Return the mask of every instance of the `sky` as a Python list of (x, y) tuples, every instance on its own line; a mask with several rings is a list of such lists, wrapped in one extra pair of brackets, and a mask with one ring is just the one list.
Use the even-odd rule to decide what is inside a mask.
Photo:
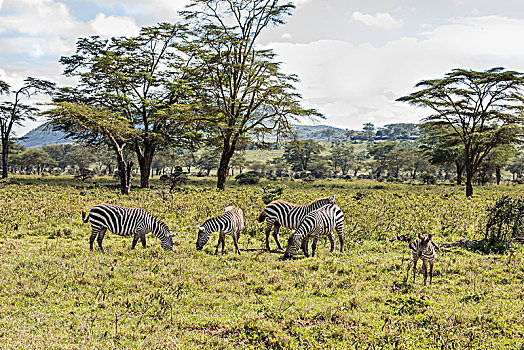
[[(258, 44), (259, 48), (273, 48), (284, 72), (296, 74), (300, 80), (296, 85), (304, 107), (316, 109), (325, 116), (325, 120), (305, 122), (359, 130), (364, 123), (370, 122), (378, 127), (392, 123), (418, 123), (429, 111), (394, 101), (400, 97), (415, 91), (415, 84), (424, 79), (440, 78), (455, 68), (482, 70), (498, 67), (524, 72), (524, 4), (518, 0), (295, 0), (296, 8), (283, 25), (266, 29)], [(62, 75), (63, 67), (59, 62), (60, 57), (74, 54), (77, 38), (97, 35), (104, 37), (136, 35), (141, 27), (163, 22), (177, 22), (179, 13), (190, 0), (0, 0), (0, 79), (18, 88), (28, 76), (50, 80), (62, 86), (70, 84), (70, 80)], [(39, 120), (17, 128), (16, 133), (19, 137), (43, 121)], [(46, 101), (42, 96), (36, 101)], [(0, 96), (4, 100), (10, 97)]]

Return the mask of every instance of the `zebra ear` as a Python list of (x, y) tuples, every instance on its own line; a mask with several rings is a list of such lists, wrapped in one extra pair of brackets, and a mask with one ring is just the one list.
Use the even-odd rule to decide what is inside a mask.
[(422, 236), (419, 232), (418, 235), (418, 239), (422, 240)]
[(428, 234), (428, 239), (430, 242), (432, 238), (432, 234)]
[(333, 201), (335, 200), (335, 195), (332, 195), (329, 199)]

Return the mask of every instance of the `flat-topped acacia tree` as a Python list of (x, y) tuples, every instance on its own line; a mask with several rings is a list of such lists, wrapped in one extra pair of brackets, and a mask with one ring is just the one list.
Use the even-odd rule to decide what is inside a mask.
[(498, 146), (516, 142), (523, 121), (522, 110), (523, 95), (521, 90), (524, 83), (524, 77), (522, 73), (505, 70), (501, 68), (494, 68), (484, 71), (477, 71), (461, 69), (455, 69), (448, 73), (442, 79), (423, 80), (415, 86), (421, 89), (409, 95), (396, 99), (413, 105), (430, 108), (434, 113), (424, 119), (426, 123), (435, 126), (449, 126), (463, 146), (466, 177), (466, 196), (471, 196), (473, 192), (473, 179), (481, 163)]
[(120, 189), (122, 194), (128, 195), (130, 190), (131, 182), (131, 173), (133, 162), (126, 159), (124, 149), (135, 136), (138, 131), (134, 129), (128, 119), (116, 113), (112, 112), (107, 108), (66, 102), (58, 102), (53, 105), (53, 108), (42, 113), (44, 115), (49, 118), (47, 125), (54, 130), (61, 130), (65, 132), (68, 138), (97, 146), (104, 144), (109, 146), (113, 151), (117, 161), (120, 183)]
[(193, 0), (182, 14), (191, 31), (188, 37), (186, 52), (194, 58), (188, 68), (194, 72), (189, 75), (198, 81), (201, 120), (205, 123), (205, 132), (211, 144), (220, 149), (221, 153), (217, 175), (217, 189), (225, 190), (228, 167), (238, 145), (249, 136), (268, 133), (276, 129), (282, 131), (289, 130), (291, 121), (299, 117), (319, 114), (314, 110), (301, 108), (299, 101), (301, 96), (296, 93), (293, 85), (297, 80), (296, 76), (282, 73), (274, 53), (270, 50), (257, 46), (257, 41), (264, 30), (284, 23), (284, 16), (288, 15), (295, 5), (275, 0)]

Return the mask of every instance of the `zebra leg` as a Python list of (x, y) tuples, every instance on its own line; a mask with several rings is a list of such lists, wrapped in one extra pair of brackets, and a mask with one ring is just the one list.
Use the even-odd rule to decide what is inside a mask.
[(330, 241), (331, 248), (330, 249), (330, 253), (333, 253), (335, 249), (335, 241), (333, 232), (329, 232), (331, 233), (328, 236), (328, 237)]
[(139, 238), (139, 234), (137, 233), (136, 233), (133, 238), (131, 249), (134, 249), (137, 243)]
[(268, 221), (270, 220), (266, 221), (266, 248), (269, 252), (270, 251), (269, 238), (269, 234), (270, 236), (271, 229), (274, 223), (274, 221)]
[(311, 256), (314, 257), (315, 255), (316, 250), (318, 241), (320, 235), (319, 233), (315, 235), (312, 242), (312, 252)]
[(93, 244), (99, 232), (99, 230), (92, 229), (92, 233), (89, 240), (90, 245), (90, 249), (92, 252), (93, 248)]
[(427, 273), (428, 275), (427, 266), (427, 261), (425, 260), (423, 260), (423, 264), (424, 278), (424, 285), (426, 285), (427, 279)]
[(108, 230), (105, 228), (101, 228), (99, 231), (97, 239), (97, 242), (99, 246), (101, 251), (104, 253), (104, 250), (102, 244), (105, 234), (105, 232)]
[(139, 235), (141, 236), (140, 237), (141, 243), (144, 249), (146, 248), (146, 234), (144, 233)]
[(274, 224), (274, 231), (273, 236), (277, 245), (277, 246), (279, 250), (283, 250), (283, 248), (280, 243), (278, 237), (279, 232), (281, 225), (280, 223), (276, 222)]
[(430, 270), (429, 274), (430, 278), (430, 284), (429, 282), (430, 286), (432, 283), (433, 269), (434, 261), (430, 261), (429, 266), (430, 264)]
[(341, 228), (337, 228), (337, 232), (339, 240), (340, 246), (340, 251), (343, 252), (344, 252), (344, 244), (345, 238), (344, 240), (344, 235), (342, 227)]
[(221, 233), (219, 233), (219, 238), (215, 253), (215, 255), (218, 255), (218, 251), (220, 246), (223, 239), (223, 237)]
[(309, 238), (307, 235), (303, 240), (301, 246), (302, 249), (305, 256), (308, 257), (309, 257)]
[(415, 283), (416, 275), (416, 270), (417, 272), (416, 266), (418, 261), (418, 257), (414, 257), (413, 264), (413, 283)]
[(234, 233), (236, 234), (233, 234), (233, 238), (235, 247), (236, 249), (236, 253), (240, 254), (240, 251), (238, 245), (238, 233)]
[(225, 233), (222, 233), (222, 256), (225, 252)]

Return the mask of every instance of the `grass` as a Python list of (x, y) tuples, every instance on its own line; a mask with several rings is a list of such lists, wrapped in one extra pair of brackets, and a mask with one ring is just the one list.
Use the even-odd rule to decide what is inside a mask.
[[(386, 238), (394, 234), (424, 230), (433, 232), (437, 243), (479, 236), (484, 218), (483, 208), (502, 193), (519, 193), (519, 186), (477, 189), (475, 198), (465, 199), (460, 188), (390, 184), (375, 190), (376, 183), (331, 181), (310, 184), (288, 182), (282, 199), (303, 202), (333, 194), (346, 214), (347, 251), (329, 254), (329, 244), (322, 238), (317, 257), (281, 261), (282, 252), (264, 252), (263, 227), (254, 219), (264, 206), (260, 198), (261, 186), (245, 187), (232, 185), (225, 193), (216, 191), (209, 182), (196, 182), (171, 196), (156, 185), (152, 190), (135, 190), (127, 197), (119, 195), (116, 188), (107, 187), (111, 180), (97, 180), (97, 185), (84, 185), (64, 179), (17, 178), (0, 188), (0, 231), (3, 237), (0, 243), (0, 342), (3, 348), (150, 348), (209, 349), (268, 348), (277, 349), (314, 348), (323, 349), (355, 348), (454, 349), (522, 348), (524, 329), (523, 302), (524, 256), (522, 248), (514, 246), (500, 254), (481, 254), (458, 247), (438, 254), (432, 286), (422, 286), (423, 275), (405, 280), (411, 258), (406, 245), (390, 243)], [(130, 250), (131, 238), (108, 234), (104, 241), (107, 254), (88, 250), (89, 226), (81, 223), (79, 212), (101, 202), (143, 207), (161, 219), (178, 232), (175, 255), (163, 251), (157, 238), (148, 234), (148, 248)], [(246, 228), (240, 238), (241, 255), (234, 254), (232, 238), (226, 237), (226, 255), (213, 256), (217, 235), (200, 251), (195, 250), (196, 228), (206, 217), (217, 215), (228, 204), (236, 204), (244, 209)], [(280, 241), (284, 244), (289, 234), (284, 232)]]

